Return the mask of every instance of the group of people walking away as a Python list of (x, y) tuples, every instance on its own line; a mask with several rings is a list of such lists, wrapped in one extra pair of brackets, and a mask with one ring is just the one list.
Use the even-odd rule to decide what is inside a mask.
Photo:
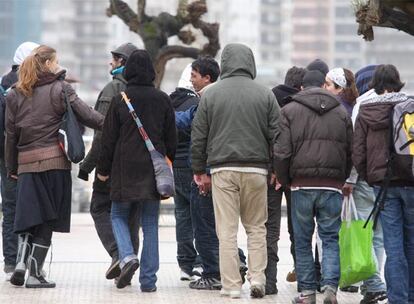
[[(155, 72), (149, 54), (128, 42), (112, 51), (111, 72), (113, 78), (100, 93), (94, 110), (84, 103), (65, 79), (66, 72), (59, 66), (56, 51), (47, 46), (24, 42), (16, 51), (12, 71), (2, 79), (2, 96), (0, 122), (6, 134), (4, 152), (1, 158), (1, 185), (3, 204), (3, 249), (5, 265), (11, 284), (31, 288), (56, 287), (42, 269), (54, 232), (70, 232), (71, 164), (57, 139), (68, 101), (79, 122), (96, 130), (91, 149), (80, 165), (78, 177), (86, 181), (95, 169), (90, 211), (99, 237), (112, 262), (105, 275), (121, 289), (129, 285), (138, 267), (141, 292), (155, 292), (159, 265), (158, 221), (161, 196), (157, 189), (154, 167), (145, 140), (150, 139), (155, 149), (172, 161), (175, 184), (175, 204), (177, 260), (180, 271), (179, 280), (190, 281), (189, 288), (201, 290), (219, 290), (222, 297), (239, 298), (246, 279), (250, 282), (250, 294), (253, 299), (278, 293), (277, 283), (278, 243), (280, 235), (282, 196), (286, 198), (290, 239), (294, 268), (287, 276), (287, 281), (297, 281), (298, 295), (291, 300), (295, 304), (315, 304), (317, 291), (323, 293), (323, 304), (336, 304), (340, 273), (339, 231), (344, 198), (353, 196), (359, 219), (368, 220), (373, 209), (380, 215), (375, 226), (372, 251), (377, 271), (361, 284), (362, 304), (374, 304), (387, 299), (389, 304), (414, 303), (414, 168), (412, 155), (401, 155), (392, 150), (393, 126), (393, 109), (398, 105), (414, 103), (413, 99), (400, 91), (404, 85), (394, 65), (366, 66), (356, 73), (344, 68), (331, 69), (318, 58), (305, 68), (293, 67), (287, 71), (284, 83), (270, 90), (255, 82), (256, 70), (253, 52), (243, 44), (229, 44), (223, 49), (220, 66), (212, 57), (201, 57), (186, 67), (174, 92), (169, 96), (153, 86)], [(236, 242), (240, 219), (247, 235), (247, 258)], [(138, 260), (139, 237), (137, 232), (141, 226), (143, 233), (141, 256)], [(385, 249), (385, 283), (381, 277)], [(412, 144), (414, 135), (408, 132), (408, 147)], [(317, 246), (312, 248), (315, 233)], [(138, 130), (137, 117), (141, 124)]]

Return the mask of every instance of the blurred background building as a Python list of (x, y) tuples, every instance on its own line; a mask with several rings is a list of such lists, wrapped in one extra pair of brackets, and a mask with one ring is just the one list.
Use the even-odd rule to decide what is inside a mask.
[[(306, 66), (312, 59), (319, 58), (324, 60), (332, 67), (336, 66), (347, 67), (354, 71), (367, 64), (376, 63), (394, 63), (399, 69), (409, 91), (414, 91), (414, 62), (410, 60), (414, 45), (414, 38), (404, 33), (389, 29), (375, 28), (375, 41), (366, 42), (356, 34), (357, 26), (350, 0), (207, 0), (209, 12), (205, 17), (209, 22), (220, 22), (220, 40), (222, 47), (231, 42), (245, 43), (252, 48), (256, 58), (259, 81), (270, 87), (282, 81), (286, 71), (291, 65)], [(0, 74), (5, 73), (9, 69), (15, 48), (22, 42), (29, 40), (51, 45), (58, 50), (61, 64), (69, 69), (70, 73), (81, 81), (78, 88), (82, 97), (92, 104), (101, 88), (110, 78), (109, 72), (110, 50), (123, 42), (130, 41), (142, 47), (141, 39), (129, 30), (117, 17), (108, 18), (105, 13), (109, 0), (1, 0), (2, 8), (0, 12)], [(162, 87), (168, 93), (173, 90), (182, 70), (192, 59), (177, 59), (169, 62)], [(156, 15), (162, 11), (166, 11), (175, 14), (178, 0), (147, 0), (147, 11), (148, 15)], [(126, 0), (132, 8), (136, 10), (137, 0)], [(174, 37), (169, 39), (174, 43), (178, 41)]]

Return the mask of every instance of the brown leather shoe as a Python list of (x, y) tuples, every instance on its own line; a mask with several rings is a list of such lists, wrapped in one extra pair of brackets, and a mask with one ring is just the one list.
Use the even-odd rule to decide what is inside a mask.
[(297, 281), (295, 269), (294, 269), (288, 273), (286, 279), (287, 282), (295, 282)]

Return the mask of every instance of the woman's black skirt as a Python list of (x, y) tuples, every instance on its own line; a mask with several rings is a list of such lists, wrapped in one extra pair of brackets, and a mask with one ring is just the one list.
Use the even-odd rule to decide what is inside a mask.
[(14, 232), (18, 233), (30, 231), (32, 227), (45, 223), (49, 224), (53, 231), (58, 232), (70, 232), (71, 202), (71, 193), (72, 183), (70, 170), (50, 170), (50, 171), (35, 173), (23, 173), (18, 176), (17, 189), (16, 216), (15, 214)]

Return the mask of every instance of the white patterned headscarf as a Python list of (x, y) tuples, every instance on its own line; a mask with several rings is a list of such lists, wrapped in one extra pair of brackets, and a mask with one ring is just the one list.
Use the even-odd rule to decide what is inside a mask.
[(331, 69), (326, 76), (327, 77), (340, 87), (345, 88), (347, 87), (347, 83), (344, 70), (343, 68), (333, 68), (335, 69)]

